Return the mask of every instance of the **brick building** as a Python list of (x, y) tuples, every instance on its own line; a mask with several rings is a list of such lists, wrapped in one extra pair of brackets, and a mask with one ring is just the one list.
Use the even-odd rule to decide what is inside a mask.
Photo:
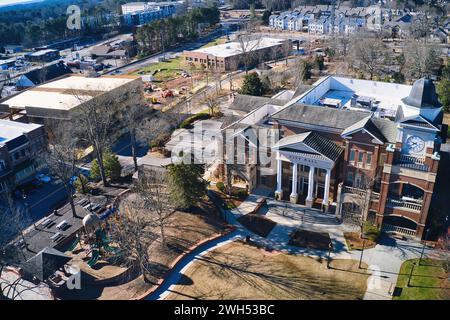
[(192, 63), (196, 66), (219, 70), (223, 72), (230, 71), (234, 71), (243, 67), (246, 59), (247, 61), (247, 68), (269, 60), (282, 57), (286, 55), (286, 50), (291, 51), (292, 47), (290, 40), (270, 38), (260, 38), (262, 39), (252, 40), (241, 43), (237, 41), (199, 49), (191, 51), (184, 51), (183, 56), (186, 63)]
[[(383, 229), (421, 238), (423, 234), (429, 211), (440, 160), (440, 146), (445, 138), (446, 126), (442, 124), (443, 113), (431, 79), (419, 79), (413, 86), (329, 76), (318, 81), (311, 87), (301, 87), (284, 103), (274, 99), (255, 102), (254, 107), (243, 116), (236, 117), (223, 128), (224, 135), (234, 140), (234, 144), (227, 139), (223, 146), (224, 164), (221, 169), (222, 177), (231, 176), (240, 183), (245, 182), (250, 190), (258, 186), (273, 187), (276, 198), (302, 204), (311, 207), (322, 207), (324, 211), (335, 214), (341, 219), (370, 219)], [(244, 156), (244, 163), (238, 164), (229, 160)], [(272, 140), (263, 137), (267, 132), (260, 129), (270, 129)], [(271, 161), (265, 165), (259, 160), (267, 155)], [(235, 104), (230, 108), (239, 109)], [(245, 106), (252, 105), (246, 101)]]
[(0, 194), (11, 191), (20, 186), (34, 179), (37, 169), (36, 154), (46, 146), (46, 135), (42, 125), (32, 124), (28, 124), (6, 120), (0, 120)]

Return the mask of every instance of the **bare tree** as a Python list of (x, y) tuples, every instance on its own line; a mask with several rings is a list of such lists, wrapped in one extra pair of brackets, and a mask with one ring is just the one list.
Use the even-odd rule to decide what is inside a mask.
[(207, 93), (206, 94), (202, 102), (208, 107), (209, 113), (212, 116), (214, 116), (217, 110), (218, 105), (219, 107), (219, 102), (218, 100), (219, 96), (215, 91), (211, 91)]
[(49, 139), (49, 146), (46, 151), (40, 155), (41, 160), (46, 164), (52, 174), (57, 177), (63, 185), (68, 197), (73, 216), (77, 217), (74, 201), (74, 188), (72, 185), (72, 178), (77, 175), (77, 165), (76, 167), (78, 149), (77, 146), (78, 141), (76, 138), (75, 132), (73, 124), (66, 122), (60, 123), (48, 123), (47, 127)]
[(111, 144), (113, 132), (113, 126), (115, 123), (114, 115), (117, 110), (118, 103), (127, 98), (127, 94), (115, 94), (103, 95), (99, 92), (94, 90), (85, 90), (79, 91), (73, 90), (72, 93), (80, 103), (80, 107), (72, 118), (77, 130), (77, 136), (82, 140), (92, 145), (100, 170), (101, 179), (104, 186), (108, 185), (106, 174), (103, 161), (103, 156)]
[(427, 39), (430, 35), (435, 25), (431, 17), (426, 13), (415, 16), (409, 27), (409, 32), (410, 36), (414, 39), (423, 39), (426, 44), (427, 40)]
[(111, 240), (119, 244), (121, 252), (123, 252), (127, 264), (133, 267), (137, 265), (143, 277), (145, 282), (150, 282), (148, 275), (151, 271), (149, 261), (149, 248), (156, 238), (152, 231), (152, 227), (144, 212), (136, 211), (134, 208), (133, 200), (125, 199), (120, 203), (117, 215), (110, 225), (109, 235)]
[(170, 225), (173, 221), (171, 217), (175, 210), (175, 208), (170, 199), (170, 191), (167, 186), (166, 176), (158, 172), (147, 170), (143, 171), (134, 187), (134, 190), (137, 195), (137, 200), (134, 204), (135, 209), (146, 213), (150, 225), (158, 228), (163, 246), (166, 244), (166, 238), (165, 233), (166, 227)]
[(353, 67), (361, 68), (369, 74), (371, 81), (376, 73), (377, 73), (384, 58), (383, 51), (383, 47), (381, 42), (376, 38), (364, 38), (355, 38), (351, 47), (352, 55)]
[[(127, 106), (122, 109), (122, 115), (121, 119), (123, 123), (128, 130), (130, 137), (132, 154), (134, 166), (134, 171), (138, 171), (137, 156), (137, 152), (138, 144), (143, 140), (139, 138), (145, 135), (151, 129), (146, 126), (144, 121), (148, 116), (150, 112), (150, 108), (144, 105), (142, 93), (135, 87), (130, 93), (130, 97), (127, 101)], [(139, 131), (143, 131), (141, 136), (138, 133)]]
[(1, 283), (1, 277), (5, 267), (12, 263), (16, 265), (27, 258), (22, 250), (21, 253), (23, 256), (22, 261), (18, 255), (18, 251), (21, 250), (18, 246), (12, 245), (13, 240), (18, 238), (23, 244), (25, 250), (28, 250), (28, 243), (26, 237), (25, 230), (31, 222), (30, 218), (26, 213), (25, 208), (19, 204), (15, 203), (11, 196), (9, 194), (5, 194), (0, 197), (0, 301), (10, 295), (4, 292), (16, 292), (17, 281), (6, 285)]
[(239, 44), (240, 56), (240, 60), (242, 64), (243, 62), (245, 73), (248, 74), (248, 69), (254, 62), (258, 60), (257, 58), (258, 52), (257, 48), (259, 47), (261, 38), (254, 39), (249, 33), (243, 33), (239, 35), (237, 39)]
[(407, 69), (408, 76), (415, 78), (420, 78), (425, 76), (429, 76), (434, 73), (438, 70), (441, 63), (440, 54), (440, 49), (438, 45), (429, 45), (422, 43), (412, 42), (407, 45), (404, 52), (405, 58), (405, 64), (409, 66), (408, 71)]

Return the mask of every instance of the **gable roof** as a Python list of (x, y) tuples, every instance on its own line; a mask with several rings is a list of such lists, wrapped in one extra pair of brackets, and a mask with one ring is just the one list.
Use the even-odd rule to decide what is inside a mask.
[(344, 136), (350, 135), (356, 132), (363, 131), (368, 132), (373, 138), (377, 140), (381, 143), (385, 143), (387, 140), (377, 127), (372, 121), (372, 114), (367, 117), (357, 122), (344, 130), (341, 135)]
[(246, 95), (240, 94), (236, 94), (233, 101), (229, 108), (229, 109), (241, 111), (250, 112), (268, 103), (281, 106), (288, 101), (265, 97)]
[(274, 146), (275, 149), (282, 150), (290, 150), (292, 145), (296, 144), (301, 143), (320, 154), (333, 161), (336, 161), (342, 152), (342, 148), (327, 138), (317, 133), (313, 132), (307, 132), (299, 134), (291, 135), (279, 140)]
[(31, 81), (34, 85), (38, 85), (42, 83), (47, 81), (52, 80), (61, 76), (72, 73), (71, 69), (63, 62), (60, 62), (41, 68), (33, 70), (23, 75)]

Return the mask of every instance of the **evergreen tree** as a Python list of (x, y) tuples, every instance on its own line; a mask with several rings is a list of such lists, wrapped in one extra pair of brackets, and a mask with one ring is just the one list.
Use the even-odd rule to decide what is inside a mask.
[(240, 94), (252, 95), (257, 96), (261, 96), (263, 93), (263, 85), (257, 73), (251, 73), (246, 75), (245, 75), (242, 87), (239, 91)]
[(176, 207), (182, 209), (186, 209), (198, 202), (203, 197), (206, 195), (208, 182), (203, 179), (202, 176), (204, 172), (204, 169), (202, 165), (194, 164), (186, 164), (184, 162), (177, 164), (172, 164), (168, 166), (168, 175), (169, 181), (170, 197)]

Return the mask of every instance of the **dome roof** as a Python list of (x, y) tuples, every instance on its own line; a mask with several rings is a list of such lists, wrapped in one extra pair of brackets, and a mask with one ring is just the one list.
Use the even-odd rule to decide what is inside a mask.
[(97, 215), (90, 213), (84, 217), (82, 221), (83, 225), (87, 231), (89, 231), (93, 229), (95, 231), (96, 227), (100, 225), (101, 221), (99, 217)]
[(416, 81), (415, 81), (411, 90), (409, 96), (401, 100), (406, 104), (418, 108), (440, 108), (441, 105), (438, 99), (433, 81), (430, 79), (422, 78)]

